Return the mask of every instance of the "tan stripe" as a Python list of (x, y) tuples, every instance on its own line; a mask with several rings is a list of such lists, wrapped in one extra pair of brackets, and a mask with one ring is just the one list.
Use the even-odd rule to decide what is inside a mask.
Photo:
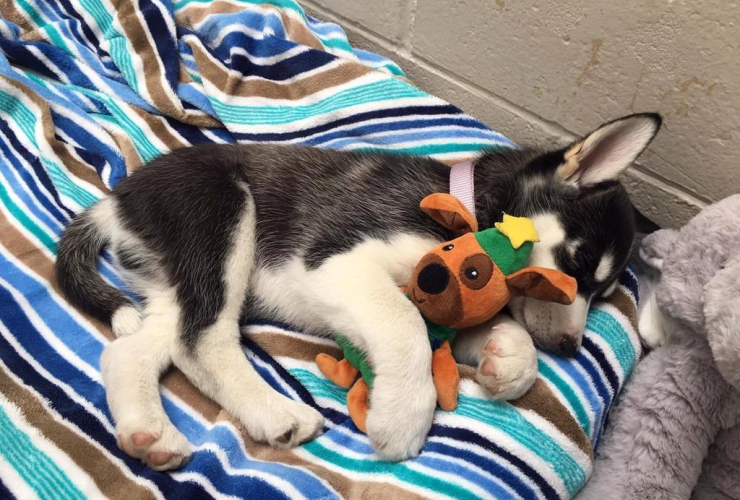
[(590, 441), (581, 427), (564, 405), (560, 402), (549, 387), (543, 380), (538, 378), (530, 390), (524, 396), (510, 402), (514, 406), (521, 409), (533, 411), (551, 423), (591, 459), (594, 457)]
[(331, 355), (338, 359), (343, 357), (341, 349), (337, 346), (332, 346), (288, 336), (276, 331), (275, 333), (267, 333), (251, 334), (247, 333), (247, 337), (251, 339), (255, 344), (273, 357), (287, 357), (303, 361), (313, 362), (318, 354), (322, 353), (326, 353)]
[(129, 109), (141, 119), (158, 139), (166, 145), (169, 150), (175, 150), (183, 147), (187, 144), (183, 140), (174, 134), (166, 123), (164, 117), (153, 115), (135, 106), (129, 106)]
[[(0, 0), (0, 15), (5, 19), (12, 22), (20, 27), (22, 31), (21, 37), (23, 40), (34, 41), (48, 41), (47, 37), (45, 37), (41, 30), (37, 30), (35, 25), (17, 8), (17, 4), (15, 0)], [(29, 35), (29, 39), (25, 37)]]
[(151, 490), (127, 477), (119, 466), (108, 456), (74, 431), (54, 418), (45, 405), (40, 402), (34, 394), (25, 387), (15, 382), (0, 365), (0, 392), (13, 404), (20, 409), (26, 421), (35, 428), (79, 466), (95, 483), (102, 494), (113, 500), (126, 500), (135, 499), (140, 500), (157, 498)]
[(66, 144), (57, 140), (55, 136), (56, 131), (54, 123), (47, 103), (27, 86), (19, 82), (0, 75), (4, 83), (22, 92), (34, 105), (38, 107), (41, 115), (36, 117), (37, 121), (37, 126), (41, 126), (42, 132), (45, 140), (49, 145), (68, 171), (78, 178), (94, 186), (105, 193), (109, 191), (100, 179), (96, 171), (90, 166), (74, 157)]
[(167, 83), (164, 74), (164, 69), (160, 63), (160, 59), (155, 47), (150, 44), (147, 27), (141, 23), (137, 13), (137, 3), (130, 0), (112, 0), (113, 7), (116, 11), (116, 17), (120, 24), (124, 33), (134, 52), (142, 60), (144, 82), (155, 107), (162, 112), (185, 123), (201, 127), (222, 127), (221, 123), (217, 120), (200, 111), (186, 111)]
[(200, 44), (189, 40), (188, 43), (191, 48), (202, 77), (210, 82), (222, 92), (230, 96), (251, 97), (263, 97), (273, 99), (297, 100), (316, 93), (321, 90), (345, 84), (373, 71), (372, 69), (357, 63), (347, 61), (338, 66), (304, 78), (289, 84), (280, 84), (273, 81), (258, 79), (245, 79), (213, 61)]
[[(2, 212), (0, 212), (0, 235), (2, 235), (2, 244), (11, 254), (43, 279), (49, 282), (51, 287), (56, 294), (64, 297), (54, 277), (53, 262), (37, 248), (21, 233), (12, 225)], [(221, 408), (199, 392), (179, 370), (173, 369), (166, 373), (162, 380), (162, 384), (210, 422), (214, 422)], [(80, 312), (103, 336), (110, 340), (115, 338), (109, 327), (92, 317)]]
[(637, 315), (637, 311), (632, 298), (624, 290), (617, 288), (605, 301), (613, 306), (621, 312), (628, 320), (633, 329), (637, 332), (638, 330)]
[(276, 449), (264, 444), (253, 441), (241, 425), (225, 412), (222, 412), (219, 418), (220, 421), (229, 421), (237, 430), (241, 436), (247, 451), (254, 459), (300, 467), (324, 479), (346, 500), (360, 499), (365, 500), (394, 500), (398, 499), (421, 500), (428, 498), (405, 489), (382, 481), (377, 482), (352, 479), (321, 465), (298, 456), (294, 451)]
[(307, 27), (302, 20), (297, 19), (284, 10), (276, 8), (273, 6), (264, 6), (277, 12), (281, 17), (282, 23), (289, 39), (299, 44), (319, 50), (324, 50), (324, 46), (320, 41)]
[(131, 138), (125, 134), (117, 132), (111, 128), (107, 128), (105, 123), (100, 124), (105, 131), (109, 134), (115, 143), (119, 151), (123, 156), (126, 167), (129, 173), (134, 171), (143, 164), (140, 156), (139, 155)]

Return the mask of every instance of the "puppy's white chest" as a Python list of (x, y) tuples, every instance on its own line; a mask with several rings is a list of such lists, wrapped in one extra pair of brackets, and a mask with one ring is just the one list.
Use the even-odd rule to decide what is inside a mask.
[[(251, 293), (260, 303), (265, 312), (271, 316), (313, 332), (322, 332), (328, 328), (324, 319), (330, 311), (332, 302), (340, 302), (340, 297), (334, 297), (342, 287), (336, 285), (352, 279), (354, 275), (368, 275), (356, 272), (370, 267), (379, 279), (390, 279), (399, 286), (407, 283), (414, 267), (425, 253), (440, 242), (428, 236), (400, 234), (386, 240), (368, 239), (347, 251), (331, 256), (316, 269), (307, 269), (301, 256), (295, 256), (281, 265), (270, 268), (256, 268), (252, 277)], [(359, 291), (368, 284), (359, 280), (351, 285)]]

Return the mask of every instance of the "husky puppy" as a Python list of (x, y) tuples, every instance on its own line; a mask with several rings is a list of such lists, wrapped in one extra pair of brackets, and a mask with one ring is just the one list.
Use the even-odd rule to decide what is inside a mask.
[[(61, 240), (56, 268), (57, 280), (68, 299), (79, 308), (111, 324), (118, 338), (106, 347), (100, 363), (121, 449), (158, 470), (180, 467), (190, 456), (189, 443), (167, 418), (160, 400), (158, 378), (173, 363), (202, 391), (238, 419), (253, 438), (280, 447), (292, 447), (317, 436), (324, 420), (317, 410), (276, 393), (254, 370), (240, 348), (240, 318), (257, 315), (277, 319), (318, 335), (340, 331), (368, 353), (377, 373), (367, 421), (368, 436), (382, 459), (401, 460), (418, 454), (431, 426), (436, 399), (430, 368), (431, 354), (424, 321), (413, 304), (399, 292), (418, 260), (432, 247), (453, 236), (418, 209), (420, 200), (429, 194), (448, 191), (450, 168), (430, 158), (269, 145), (208, 145), (178, 150), (152, 161), (119, 183), (110, 195), (79, 215), (67, 228)], [(628, 262), (635, 231), (632, 205), (617, 178), (653, 139), (662, 122), (657, 114), (637, 114), (610, 122), (565, 148), (548, 152), (532, 148), (491, 150), (474, 161), (475, 208), (481, 227), (490, 227), (506, 213), (533, 218), (540, 237), (530, 264), (558, 269), (578, 279), (577, 303), (567, 307), (525, 298), (511, 303), (513, 319), (502, 316), (490, 328), (460, 336), (459, 357), (479, 366), (479, 380), (501, 398), (517, 397), (533, 383), (537, 367), (531, 338), (544, 348), (573, 356), (578, 349), (590, 300), (611, 291)], [(131, 287), (143, 300), (142, 311), (96, 272), (96, 257), (107, 244)]]

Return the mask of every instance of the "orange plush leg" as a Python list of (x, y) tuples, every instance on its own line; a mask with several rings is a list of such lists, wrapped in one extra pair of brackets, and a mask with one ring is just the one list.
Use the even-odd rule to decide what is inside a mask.
[(439, 406), (446, 411), (451, 411), (457, 408), (459, 381), (459, 375), (456, 363), (452, 355), (451, 347), (446, 340), (438, 349), (434, 351), (432, 363), (433, 379), (437, 394)]
[(319, 369), (326, 377), (334, 383), (346, 389), (351, 387), (357, 376), (358, 370), (354, 367), (345, 359), (338, 361), (330, 355), (323, 353), (319, 353), (316, 358), (316, 362)]
[(363, 379), (359, 379), (350, 390), (347, 395), (347, 404), (350, 416), (358, 429), (366, 433), (366, 425), (367, 413), (369, 405), (369, 391), (368, 387)]

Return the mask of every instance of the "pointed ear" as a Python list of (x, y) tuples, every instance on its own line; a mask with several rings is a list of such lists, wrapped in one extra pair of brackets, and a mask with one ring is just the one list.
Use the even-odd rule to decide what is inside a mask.
[(562, 180), (580, 187), (590, 186), (598, 183), (617, 179), (645, 149), (658, 132), (662, 122), (660, 115), (651, 113), (644, 113), (627, 116), (603, 125), (569, 147), (564, 154), (564, 163), (556, 170), (556, 176)]
[(507, 285), (512, 295), (517, 296), (531, 297), (540, 300), (569, 305), (576, 299), (577, 286), (575, 279), (557, 270), (535, 267), (528, 267), (506, 277)]
[(458, 198), (452, 195), (444, 193), (435, 193), (426, 197), (421, 201), (420, 206), (423, 211), (437, 222), (448, 229), (459, 233), (476, 232), (479, 228), (475, 217), (462, 203)]

